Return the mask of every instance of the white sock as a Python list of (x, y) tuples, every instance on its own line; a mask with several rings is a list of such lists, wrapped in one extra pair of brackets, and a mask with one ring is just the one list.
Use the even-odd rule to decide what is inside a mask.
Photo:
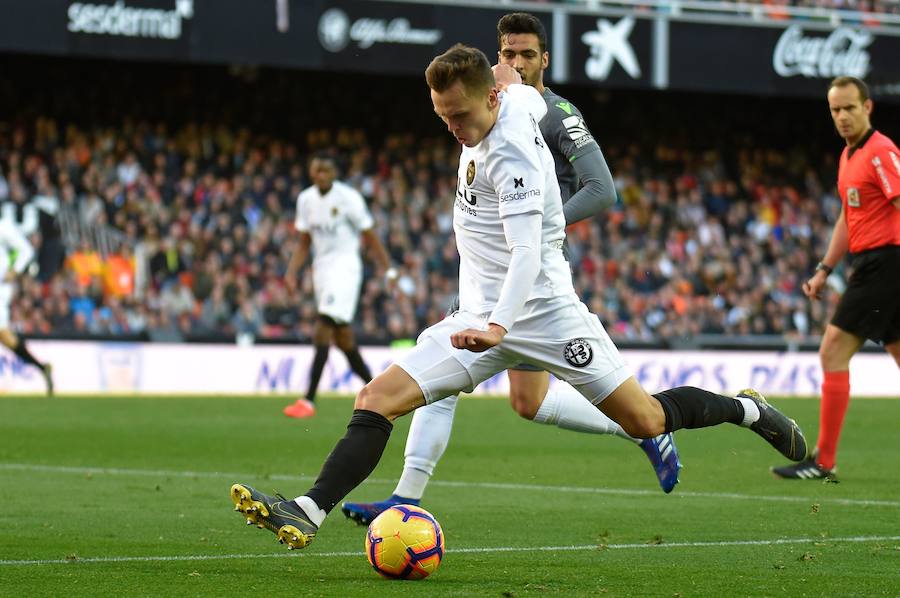
[(597, 434), (613, 434), (635, 442), (641, 442), (627, 435), (622, 428), (591, 403), (580, 393), (568, 384), (563, 384), (549, 390), (543, 400), (533, 420), (538, 423), (557, 426), (564, 429)]
[(444, 452), (449, 442), (458, 396), (454, 395), (415, 410), (408, 434), (405, 452), (405, 462), (403, 472), (393, 494), (406, 498), (421, 499), (434, 468)]
[(322, 509), (309, 497), (304, 495), (294, 499), (294, 501), (306, 514), (316, 526), (320, 526), (328, 514)]
[(751, 399), (743, 397), (735, 397), (735, 400), (739, 401), (743, 407), (744, 411), (744, 417), (740, 425), (744, 427), (748, 427), (760, 419), (760, 412), (756, 403)]

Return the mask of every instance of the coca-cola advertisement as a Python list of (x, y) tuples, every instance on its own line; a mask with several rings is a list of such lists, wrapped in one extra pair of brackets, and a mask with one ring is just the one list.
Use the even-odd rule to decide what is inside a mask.
[(843, 75), (848, 75), (864, 78), (870, 73), (870, 55), (867, 49), (876, 38), (870, 31), (846, 26), (839, 27), (825, 36), (805, 32), (800, 25), (792, 25), (783, 32), (776, 43), (772, 61), (775, 72), (781, 77), (802, 76), (809, 78), (832, 78)]
[(835, 28), (826, 28), (803, 24), (760, 26), (732, 26), (677, 22), (670, 22), (669, 85), (673, 89), (719, 91), (768, 95), (824, 95), (829, 81), (836, 76), (850, 75), (867, 79), (876, 95), (891, 97), (889, 90), (900, 82), (900, 37), (877, 34), (867, 27), (843, 25)]

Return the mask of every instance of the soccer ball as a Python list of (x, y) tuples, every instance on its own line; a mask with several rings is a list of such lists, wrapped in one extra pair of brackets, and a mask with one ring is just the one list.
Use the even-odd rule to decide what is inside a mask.
[(428, 511), (414, 505), (396, 505), (384, 511), (371, 522), (366, 535), (365, 548), (368, 561), (376, 572), (386, 578), (416, 580), (425, 578), (437, 569), (442, 559), (444, 551), (444, 539), (440, 524)]

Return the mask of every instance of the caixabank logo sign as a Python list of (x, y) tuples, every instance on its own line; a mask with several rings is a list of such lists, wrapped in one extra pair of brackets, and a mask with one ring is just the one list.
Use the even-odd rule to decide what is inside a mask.
[(182, 39), (185, 34), (185, 26), (194, 16), (194, 0), (174, 0), (151, 2), (136, 0), (118, 0), (113, 3), (70, 2), (67, 9), (67, 29), (70, 33), (94, 36), (173, 41)]

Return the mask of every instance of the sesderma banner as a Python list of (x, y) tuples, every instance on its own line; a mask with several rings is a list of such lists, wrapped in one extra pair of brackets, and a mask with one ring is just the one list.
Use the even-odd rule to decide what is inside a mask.
[(763, 24), (716, 16), (717, 22), (686, 16), (607, 10), (593, 12), (563, 4), (515, 6), (460, 5), (444, 0), (433, 3), (362, 0), (49, 0), (0, 0), (0, 51), (101, 57), (105, 58), (266, 65), (315, 70), (380, 73), (420, 77), (431, 58), (458, 41), (479, 47), (493, 60), (497, 52), (496, 21), (504, 14), (518, 9), (531, 10), (544, 22), (550, 39), (551, 65), (547, 81), (611, 88), (650, 88), (780, 95), (821, 96), (828, 80), (842, 73), (865, 77), (877, 98), (900, 98), (900, 26), (894, 32), (858, 24), (834, 26), (808, 21), (774, 21)]

